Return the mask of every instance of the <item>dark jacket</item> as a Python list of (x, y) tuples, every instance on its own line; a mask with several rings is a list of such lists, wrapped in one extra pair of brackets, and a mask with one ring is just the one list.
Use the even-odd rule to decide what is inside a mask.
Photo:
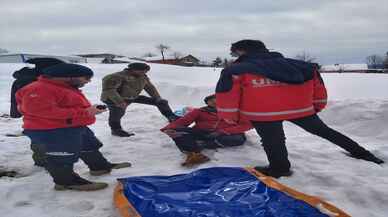
[(106, 102), (112, 102), (116, 105), (120, 105), (118, 104), (129, 101), (137, 98), (144, 89), (151, 97), (156, 98), (161, 98), (156, 88), (149, 79), (147, 75), (140, 76), (136, 76), (129, 74), (126, 70), (118, 72), (105, 76), (102, 80), (102, 86), (101, 101)]
[(34, 67), (34, 69), (26, 67), (23, 67), (23, 68), (13, 73), (13, 77), (16, 79), (13, 83), (11, 89), (11, 99), (10, 116), (13, 118), (18, 118), (22, 116), (21, 114), (17, 109), (17, 105), (15, 95), (18, 90), (34, 81), (36, 81), (39, 74), (37, 70)]

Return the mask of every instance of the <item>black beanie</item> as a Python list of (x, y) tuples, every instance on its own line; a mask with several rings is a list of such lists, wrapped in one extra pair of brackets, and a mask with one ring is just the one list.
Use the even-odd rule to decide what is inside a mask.
[(144, 63), (136, 62), (134, 63), (132, 63), (128, 65), (127, 70), (148, 70), (146, 71), (150, 70), (150, 66)]
[(45, 75), (52, 77), (81, 77), (85, 76), (88, 77), (92, 77), (94, 73), (91, 69), (85, 66), (80, 65), (76, 64), (62, 63), (52, 66), (48, 67), (42, 70), (42, 74)]
[(34, 64), (36, 69), (41, 70), (48, 67), (58, 64), (62, 63), (66, 63), (63, 61), (55, 58), (43, 57), (41, 58), (35, 58), (29, 59), (25, 62), (32, 64)]
[(231, 51), (234, 52), (237, 50), (242, 50), (247, 52), (248, 53), (255, 53), (268, 52), (268, 50), (263, 42), (259, 40), (253, 40), (248, 39), (244, 40), (241, 40), (231, 44)]
[(216, 95), (214, 94), (207, 96), (204, 98), (204, 102), (207, 104), (208, 101), (214, 98), (216, 98)]

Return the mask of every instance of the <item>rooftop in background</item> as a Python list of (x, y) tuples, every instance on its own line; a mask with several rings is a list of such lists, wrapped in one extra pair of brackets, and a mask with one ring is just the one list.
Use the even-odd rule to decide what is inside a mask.
[(2, 53), (4, 54), (0, 54), (0, 63), (25, 63), (28, 59), (44, 57), (54, 58), (62, 60), (69, 63), (86, 63), (86, 58), (81, 57), (77, 56), (73, 56), (69, 55), (70, 56), (62, 55), (40, 54), (30, 53)]

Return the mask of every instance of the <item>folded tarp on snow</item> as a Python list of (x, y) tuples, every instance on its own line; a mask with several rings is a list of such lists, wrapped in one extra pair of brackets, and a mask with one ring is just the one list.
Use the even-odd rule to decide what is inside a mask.
[(217, 167), (198, 170), (188, 174), (184, 174), (169, 176), (152, 176), (132, 177), (120, 179), (114, 194), (114, 202), (120, 213), (124, 217), (238, 217), (325, 217), (329, 216), (344, 217), (350, 216), (342, 211), (318, 198), (306, 195), (296, 191), (281, 184), (272, 179), (261, 174), (250, 168), (237, 168)]

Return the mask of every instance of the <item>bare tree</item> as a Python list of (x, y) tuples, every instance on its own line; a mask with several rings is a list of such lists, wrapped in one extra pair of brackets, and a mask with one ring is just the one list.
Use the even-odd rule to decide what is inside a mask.
[(10, 52), (6, 49), (0, 48), (0, 53), (7, 53)]
[(164, 57), (165, 51), (168, 51), (166, 50), (170, 49), (170, 47), (166, 45), (160, 44), (155, 47), (160, 51), (160, 54), (161, 52), (163, 63), (165, 60), (165, 55)]
[(218, 67), (222, 64), (222, 60), (221, 57), (216, 57), (216, 58), (212, 63), (212, 64), (214, 67)]
[(383, 65), (384, 63), (384, 69), (388, 69), (388, 53), (387, 51), (384, 61)]
[(149, 52), (145, 53), (142, 57), (152, 57), (156, 56), (156, 54)]
[(179, 52), (174, 52), (173, 55), (176, 61), (177, 60), (178, 60), (182, 58), (183, 56), (183, 54)]
[(384, 60), (383, 59), (381, 56), (377, 55), (373, 54), (375, 55), (371, 55), (367, 57), (366, 58), (366, 62), (372, 69), (376, 69), (379, 65), (383, 65)]
[(317, 59), (316, 58), (312, 56), (308, 53), (304, 51), (301, 53), (296, 55), (295, 58), (296, 59), (301, 60), (303, 61), (312, 63), (313, 62)]

